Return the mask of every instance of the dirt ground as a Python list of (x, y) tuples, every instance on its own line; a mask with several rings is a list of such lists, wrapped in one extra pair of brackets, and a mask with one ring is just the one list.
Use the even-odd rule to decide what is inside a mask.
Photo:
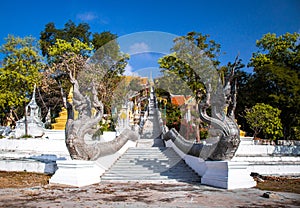
[(21, 172), (0, 172), (0, 207), (136, 207), (134, 208), (144, 207), (242, 207), (300, 207), (300, 179), (291, 177), (267, 177), (265, 176), (260, 178), (257, 187), (249, 189), (243, 189), (227, 190), (210, 187), (197, 184), (177, 183), (165, 184), (125, 183), (101, 183), (79, 188), (54, 185), (48, 185), (49, 175)]
[(257, 188), (263, 190), (275, 191), (282, 192), (288, 192), (300, 194), (300, 178), (298, 177), (283, 177), (267, 176), (263, 176), (261, 177), (262, 181), (257, 181)]
[[(49, 175), (36, 173), (20, 172), (12, 172), (0, 171), (0, 189), (9, 188), (27, 188), (39, 186), (43, 186), (47, 185), (49, 180), (51, 176)], [(263, 190), (283, 192), (288, 192), (300, 194), (300, 177), (285, 177), (265, 176), (260, 177), (263, 180), (256, 180), (257, 184), (256, 188)]]
[(22, 172), (12, 172), (0, 171), (0, 189), (9, 188), (28, 188), (38, 186), (42, 186), (48, 184), (48, 180), (49, 180), (51, 176), (50, 175), (34, 173)]

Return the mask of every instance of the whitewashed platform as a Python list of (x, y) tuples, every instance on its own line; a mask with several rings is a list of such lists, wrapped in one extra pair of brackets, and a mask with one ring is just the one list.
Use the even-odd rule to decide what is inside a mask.
[(14, 139), (6, 138), (0, 139), (0, 170), (5, 171), (22, 171), (42, 173), (53, 174), (57, 170), (57, 166), (56, 161), (70, 159), (69, 153), (65, 144), (65, 131), (47, 130), (45, 135), (41, 138)]

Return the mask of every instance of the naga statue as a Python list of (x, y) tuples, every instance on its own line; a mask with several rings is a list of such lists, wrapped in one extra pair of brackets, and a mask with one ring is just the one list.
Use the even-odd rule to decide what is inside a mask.
[[(69, 152), (72, 159), (81, 160), (95, 160), (102, 156), (112, 154), (119, 150), (129, 139), (134, 141), (138, 139), (138, 135), (133, 131), (126, 128), (117, 138), (112, 141), (106, 142), (99, 142), (89, 143), (85, 141), (85, 137), (92, 136), (98, 130), (97, 125), (103, 117), (103, 106), (102, 102), (98, 98), (98, 93), (96, 89), (96, 85), (91, 81), (90, 86), (89, 94), (84, 94), (80, 88), (78, 81), (70, 72), (69, 77), (71, 82), (73, 86), (73, 95), (72, 104), (64, 99), (64, 104), (67, 109), (68, 113), (68, 117), (65, 132), (66, 137), (65, 141)], [(78, 111), (78, 118), (74, 119), (74, 110)]]
[[(200, 118), (203, 122), (208, 123), (210, 126), (211, 137), (205, 140), (207, 142), (199, 143), (193, 143), (184, 139), (175, 129), (171, 129), (165, 136), (164, 139), (167, 140), (171, 139), (177, 147), (187, 154), (201, 158), (205, 160), (221, 161), (225, 160), (227, 161), (232, 159), (240, 143), (240, 137), (239, 128), (234, 117), (234, 111), (236, 107), (236, 98), (237, 94), (236, 85), (236, 81), (234, 78), (234, 67), (233, 67), (230, 74), (227, 78), (223, 86), (218, 78), (217, 84), (210, 82), (205, 83), (206, 90), (198, 91), (197, 94), (197, 98), (201, 100), (198, 106)], [(209, 108), (210, 113), (207, 112)]]

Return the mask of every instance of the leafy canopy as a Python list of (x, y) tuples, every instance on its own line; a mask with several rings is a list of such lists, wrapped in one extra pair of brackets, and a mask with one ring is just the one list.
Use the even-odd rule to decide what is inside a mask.
[(188, 85), (192, 92), (195, 92), (200, 89), (205, 88), (201, 82), (201, 76), (205, 76), (205, 74), (211, 74), (203, 72), (206, 70), (211, 70), (211, 66), (218, 66), (220, 62), (218, 60), (219, 55), (220, 51), (220, 44), (218, 44), (213, 40), (209, 40), (209, 35), (202, 35), (201, 33), (193, 32), (189, 32), (186, 36), (182, 36), (175, 39), (173, 48), (170, 50), (174, 53), (165, 56), (161, 58), (158, 62), (163, 72), (170, 72), (179, 78)]
[(262, 130), (262, 132), (266, 138), (271, 139), (273, 140), (278, 139), (283, 136), (282, 128), (282, 124), (280, 119), (279, 116), (281, 112), (280, 110), (269, 105), (262, 103), (258, 103), (250, 109), (246, 109), (246, 113), (245, 117), (252, 130), (254, 131), (254, 139)]
[(67, 40), (57, 39), (54, 45), (49, 47), (49, 55), (52, 56), (59, 56), (66, 53), (71, 53), (80, 54), (84, 55), (87, 51), (89, 51), (93, 50), (93, 47), (86, 43), (81, 42), (80, 40), (76, 38), (72, 38), (70, 42), (65, 41)]
[(249, 89), (256, 93), (257, 96), (251, 98), (258, 102), (269, 104), (282, 110), (281, 117), (283, 124), (283, 129), (285, 138), (290, 139), (300, 139), (299, 135), (300, 129), (300, 104), (299, 106), (300, 98), (300, 47), (299, 43), (300, 33), (288, 33), (278, 36), (268, 33), (259, 40), (257, 42), (258, 51), (254, 53), (248, 66), (254, 66), (254, 75), (252, 76), (252, 80), (248, 87)]
[(43, 56), (49, 57), (49, 48), (54, 45), (57, 41), (57, 39), (59, 39), (64, 40), (68, 42), (72, 42), (72, 39), (75, 38), (79, 40), (80, 42), (88, 44), (90, 42), (90, 38), (91, 32), (89, 32), (90, 27), (89, 25), (85, 23), (81, 23), (77, 25), (73, 22), (70, 19), (64, 26), (64, 28), (58, 30), (53, 22), (46, 24), (45, 29), (40, 34), (40, 43)]
[(253, 66), (256, 72), (261, 67), (270, 64), (289, 68), (296, 71), (299, 73), (300, 61), (299, 41), (300, 33), (287, 33), (283, 35), (278, 36), (278, 37), (274, 34), (268, 33), (261, 38), (263, 39), (257, 40), (256, 45), (260, 51), (253, 53), (249, 66)]
[(7, 111), (8, 109), (23, 106), (24, 102), (26, 102), (32, 91), (35, 84), (39, 84), (41, 77), (40, 70), (44, 69), (44, 64), (42, 58), (39, 54), (39, 49), (37, 43), (34, 38), (30, 37), (26, 37), (22, 38), (10, 35), (6, 38), (6, 42), (1, 47), (0, 52), (4, 54), (4, 57), (2, 65), (0, 69), (0, 104), (1, 112)]
[[(81, 87), (88, 89), (89, 84), (94, 83), (97, 87), (99, 99), (103, 102), (106, 113), (110, 113), (111, 103), (114, 95), (114, 91), (117, 87), (122, 78), (122, 75), (126, 66), (129, 56), (120, 52), (119, 46), (115, 38), (117, 37), (109, 32), (104, 32), (100, 34), (96, 33), (93, 36), (93, 43), (97, 46), (94, 48), (91, 42), (87, 43), (83, 42), (79, 39), (73, 38), (69, 41), (61, 39), (57, 39), (55, 43), (48, 48), (48, 58), (51, 62), (50, 69), (52, 73), (61, 84), (66, 92), (70, 88), (70, 84), (69, 80), (70, 76), (78, 80)], [(89, 57), (88, 65), (85, 64)]]

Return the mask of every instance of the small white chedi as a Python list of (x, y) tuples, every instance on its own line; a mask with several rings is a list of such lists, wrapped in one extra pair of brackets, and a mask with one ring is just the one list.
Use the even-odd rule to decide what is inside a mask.
[(26, 128), (25, 122), (27, 122), (27, 134), (33, 137), (41, 137), (43, 136), (45, 131), (44, 127), (44, 123), (41, 121), (40, 116), (40, 109), (36, 102), (35, 95), (36, 86), (34, 86), (34, 90), (32, 95), (32, 99), (26, 107), (26, 118), (24, 117), (20, 120), (16, 122), (15, 133), (15, 137), (18, 138), (25, 136), (26, 132), (25, 128)]

